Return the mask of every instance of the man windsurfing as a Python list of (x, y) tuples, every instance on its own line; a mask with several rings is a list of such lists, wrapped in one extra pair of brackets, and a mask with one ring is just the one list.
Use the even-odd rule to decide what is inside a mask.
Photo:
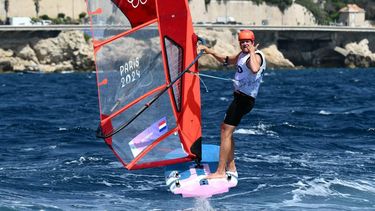
[(266, 69), (266, 62), (265, 57), (261, 51), (256, 49), (260, 44), (255, 45), (255, 34), (250, 30), (243, 30), (238, 33), (239, 43), (241, 50), (238, 54), (230, 56), (226, 56), (218, 54), (208, 47), (202, 45), (198, 47), (198, 50), (203, 50), (208, 54), (212, 55), (218, 61), (227, 65), (236, 65), (237, 70), (235, 76), (233, 100), (228, 108), (223, 122), (221, 126), (221, 135), (220, 154), (218, 167), (215, 173), (208, 175), (207, 179), (225, 178), (229, 175), (238, 177), (234, 159), (234, 147), (233, 132), (240, 122), (243, 116), (251, 111), (254, 105), (262, 78), (264, 70)]

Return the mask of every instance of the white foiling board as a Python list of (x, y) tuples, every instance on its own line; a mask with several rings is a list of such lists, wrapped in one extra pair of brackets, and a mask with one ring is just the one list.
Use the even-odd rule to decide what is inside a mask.
[(172, 193), (176, 194), (180, 194), (184, 197), (193, 197), (206, 198), (210, 197), (214, 195), (221, 194), (229, 191), (229, 189), (236, 186), (238, 182), (238, 177), (237, 173), (231, 172), (227, 172), (226, 177), (218, 179), (206, 179), (206, 176), (210, 174), (215, 172), (217, 168), (219, 157), (219, 146), (213, 145), (202, 145), (202, 159), (200, 168), (197, 166), (195, 162), (192, 162), (177, 164), (165, 167), (165, 175), (166, 183)]

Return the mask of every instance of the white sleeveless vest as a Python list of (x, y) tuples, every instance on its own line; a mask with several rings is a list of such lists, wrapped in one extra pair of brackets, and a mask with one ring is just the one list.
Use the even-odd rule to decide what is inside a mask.
[(235, 75), (235, 78), (236, 82), (234, 82), (234, 87), (235, 91), (239, 91), (254, 98), (257, 96), (260, 84), (262, 80), (263, 74), (266, 68), (266, 62), (264, 54), (260, 51), (258, 49), (255, 53), (260, 55), (262, 59), (262, 62), (260, 66), (260, 70), (255, 74), (247, 67), (246, 62), (249, 58), (250, 54), (241, 53), (239, 56), (237, 63), (237, 71)]

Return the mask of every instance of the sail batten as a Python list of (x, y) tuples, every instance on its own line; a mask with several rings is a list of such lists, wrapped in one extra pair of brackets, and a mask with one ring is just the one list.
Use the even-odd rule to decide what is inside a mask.
[(100, 41), (101, 40), (95, 40), (94, 43), (94, 48), (99, 48), (104, 45), (116, 40), (120, 38), (128, 35), (135, 32), (140, 29), (144, 28), (155, 23), (157, 23), (157, 19), (154, 19), (147, 22), (129, 30), (123, 32), (119, 34), (115, 35), (112, 37), (108, 39)]

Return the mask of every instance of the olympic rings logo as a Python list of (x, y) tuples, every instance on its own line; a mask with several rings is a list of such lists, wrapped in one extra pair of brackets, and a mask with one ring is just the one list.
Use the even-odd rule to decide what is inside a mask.
[(128, 0), (129, 3), (132, 4), (133, 8), (137, 8), (139, 5), (140, 4), (144, 5), (145, 4), (147, 3), (147, 0)]

